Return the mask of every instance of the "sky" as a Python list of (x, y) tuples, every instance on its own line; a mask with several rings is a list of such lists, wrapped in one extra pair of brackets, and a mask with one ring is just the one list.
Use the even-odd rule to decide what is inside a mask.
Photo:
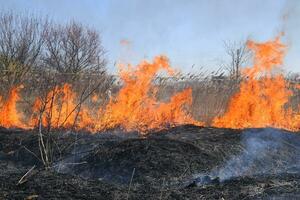
[(219, 68), (221, 61), (226, 63), (227, 59), (224, 48), (224, 41), (238, 42), (250, 38), (262, 42), (276, 37), (280, 32), (285, 31), (283, 40), (288, 46), (288, 52), (285, 62), (285, 69), (289, 71), (300, 72), (300, 29), (300, 1), (295, 0), (169, 0), (50, 0), (0, 0), (0, 11), (12, 11), (18, 13), (31, 14), (48, 17), (59, 23), (65, 23), (74, 20), (96, 29), (100, 32), (108, 61), (108, 69), (112, 72), (117, 72), (114, 63), (118, 62), (135, 64), (144, 59), (151, 60), (154, 56), (163, 54), (169, 58), (173, 67), (186, 73), (201, 70), (213, 71)]

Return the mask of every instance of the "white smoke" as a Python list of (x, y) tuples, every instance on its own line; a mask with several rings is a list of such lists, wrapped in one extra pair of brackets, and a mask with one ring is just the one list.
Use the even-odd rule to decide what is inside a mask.
[[(222, 165), (217, 167), (207, 174), (211, 179), (218, 178), (221, 182), (229, 179), (238, 177), (260, 175), (262, 174), (267, 175), (271, 175), (285, 173), (300, 173), (300, 136), (275, 129), (268, 128), (266, 129), (252, 129), (244, 132), (242, 136), (242, 150), (240, 154), (231, 157)], [(202, 180), (203, 174), (198, 176), (197, 180)]]
[(285, 39), (288, 46), (288, 52), (286, 57), (286, 61), (285, 63), (288, 68), (295, 72), (299, 72), (300, 66), (300, 42), (299, 38), (300, 34), (300, 1), (296, 0), (291, 0), (287, 1), (284, 9), (283, 10), (282, 19), (283, 25), (283, 31), (285, 35), (284, 39)]

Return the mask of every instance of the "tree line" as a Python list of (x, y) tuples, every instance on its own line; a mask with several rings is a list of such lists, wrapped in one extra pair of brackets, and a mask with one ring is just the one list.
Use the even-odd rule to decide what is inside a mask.
[(48, 19), (31, 16), (18, 15), (11, 13), (0, 13), (0, 81), (2, 90), (6, 90), (25, 83), (34, 76), (44, 76), (46, 72), (62, 76), (61, 80), (68, 81), (72, 81), (78, 78), (83, 73), (90, 73), (102, 75), (106, 75), (106, 66), (105, 51), (102, 45), (101, 37), (96, 30), (79, 23), (73, 21), (66, 24), (58, 24)]

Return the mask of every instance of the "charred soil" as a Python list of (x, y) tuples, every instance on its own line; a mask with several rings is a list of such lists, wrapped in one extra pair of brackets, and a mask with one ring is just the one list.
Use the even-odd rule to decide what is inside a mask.
[[(268, 148), (263, 149), (265, 158), (259, 159), (251, 157), (252, 162), (238, 162), (237, 169), (240, 164), (252, 166), (242, 170), (239, 177), (234, 173), (230, 176), (226, 173), (220, 182), (208, 184), (193, 184), (199, 174), (207, 174), (216, 169), (228, 169), (223, 165), (229, 165), (231, 170), (237, 171), (233, 164), (240, 155), (249, 155), (247, 143), (243, 143), (245, 132), (251, 135), (257, 135), (264, 129), (242, 130), (207, 128), (186, 125), (152, 133), (146, 136), (141, 136), (136, 133), (123, 133), (119, 131), (115, 131), (92, 135), (87, 133), (71, 133), (67, 132), (53, 133), (54, 140), (52, 157), (53, 165), (51, 169), (45, 170), (41, 161), (38, 143), (38, 135), (33, 131), (14, 130), (0, 129), (0, 199), (223, 199), (295, 199), (300, 198), (300, 184), (299, 161), (294, 159), (300, 154), (300, 134), (270, 129), (268, 132), (280, 132), (280, 145), (273, 148), (267, 142)], [(261, 141), (275, 140), (273, 136), (267, 135)], [(295, 164), (288, 170), (282, 166), (290, 165)], [(269, 174), (267, 168), (271, 168)]]

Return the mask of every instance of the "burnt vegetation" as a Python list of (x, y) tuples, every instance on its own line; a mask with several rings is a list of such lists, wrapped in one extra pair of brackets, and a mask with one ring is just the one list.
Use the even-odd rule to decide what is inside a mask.
[[(26, 198), (45, 199), (189, 199), (250, 199), (271, 198), (298, 199), (300, 192), (299, 162), (299, 134), (282, 131), (258, 129), (238, 130), (207, 128), (201, 128), (193, 126), (183, 126), (153, 133), (146, 138), (134, 133), (127, 133), (126, 137), (120, 131), (103, 133), (98, 135), (66, 133), (53, 133), (56, 142), (51, 155), (54, 162), (48, 169), (44, 170), (44, 164), (39, 155), (38, 139), (36, 134), (30, 132), (7, 130), (2, 130), (0, 134), (1, 170), (0, 179), (1, 197), (5, 199), (22, 199)], [(212, 181), (203, 181), (205, 176), (211, 177)], [(252, 145), (257, 150), (253, 152)], [(213, 180), (218, 176), (218, 180)]]

